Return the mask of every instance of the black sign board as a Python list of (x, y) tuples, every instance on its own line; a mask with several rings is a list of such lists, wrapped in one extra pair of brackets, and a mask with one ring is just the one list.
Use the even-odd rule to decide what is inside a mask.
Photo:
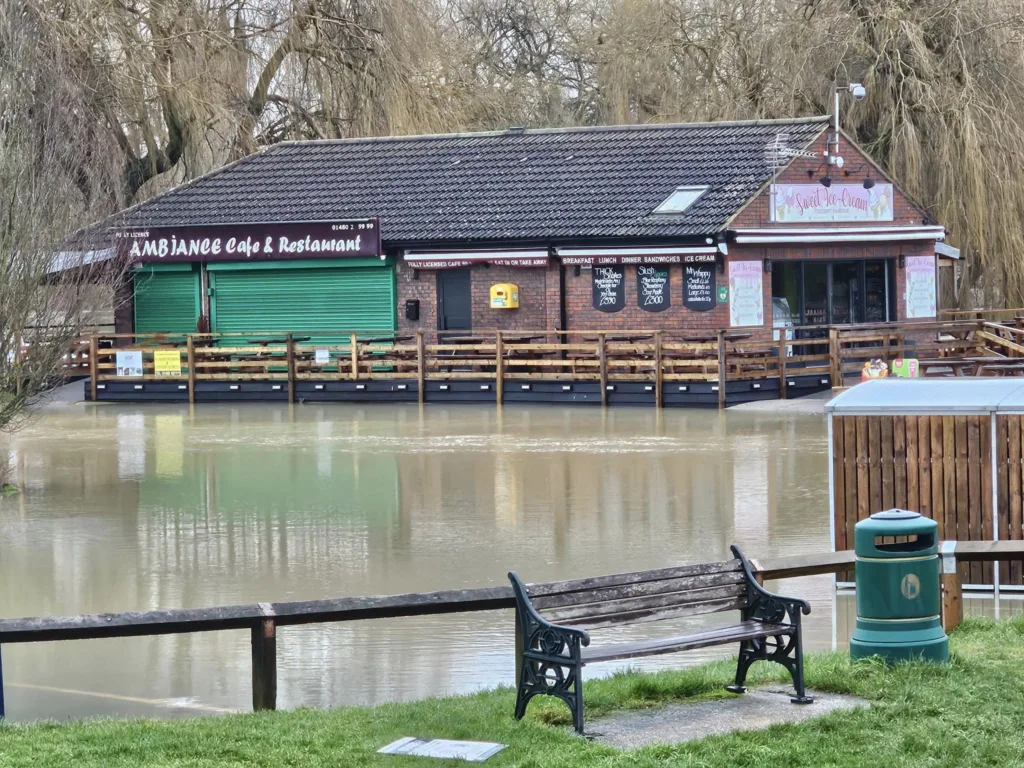
[(612, 313), (622, 310), (625, 304), (624, 268), (620, 266), (596, 266), (592, 268), (593, 286), (593, 307), (599, 311)]
[(684, 275), (683, 286), (684, 306), (693, 311), (707, 311), (713, 309), (716, 304), (716, 269), (714, 264), (683, 264)]
[(253, 261), (323, 258), (380, 256), (381, 250), (380, 231), (377, 219), (345, 221), (257, 223), (173, 227), (125, 228), (116, 231), (115, 236), (119, 255), (138, 262)]
[(662, 312), (670, 306), (669, 268), (665, 267), (645, 266), (636, 266), (638, 305), (647, 312)]

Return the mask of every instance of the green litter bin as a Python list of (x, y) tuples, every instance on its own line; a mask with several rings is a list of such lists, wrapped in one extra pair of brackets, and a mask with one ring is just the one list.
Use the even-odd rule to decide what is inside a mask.
[[(857, 617), (856, 627), (850, 642), (851, 658), (856, 659), (876, 655), (891, 663), (902, 660), (919, 659), (937, 662), (948, 662), (948, 639), (941, 625), (940, 614), (941, 597), (938, 523), (915, 512), (894, 509), (876, 514), (856, 524), (854, 531)], [(901, 541), (892, 541), (893, 537), (900, 537)]]

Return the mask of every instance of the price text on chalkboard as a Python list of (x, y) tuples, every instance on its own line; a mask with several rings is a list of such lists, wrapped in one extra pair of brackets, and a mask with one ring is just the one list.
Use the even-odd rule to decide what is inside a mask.
[(713, 309), (716, 304), (716, 287), (715, 266), (711, 264), (684, 264), (683, 268), (684, 272), (684, 305), (689, 309), (695, 311), (707, 311)]
[(643, 309), (650, 312), (660, 312), (670, 307), (669, 271), (667, 267), (644, 266), (636, 266), (638, 305)]
[(623, 309), (625, 304), (624, 268), (620, 266), (594, 266), (592, 270), (593, 280), (593, 308), (605, 312), (617, 312)]

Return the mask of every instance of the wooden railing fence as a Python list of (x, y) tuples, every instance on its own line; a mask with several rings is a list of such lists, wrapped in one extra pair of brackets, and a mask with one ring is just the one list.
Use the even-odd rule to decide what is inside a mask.
[[(276, 646), (277, 628), (296, 625), (512, 609), (516, 606), (510, 586), (380, 596), (350, 597), (295, 602), (261, 603), (217, 607), (55, 617), (0, 618), (0, 649), (5, 644), (162, 635), (225, 630), (250, 630), (253, 710), (276, 709), (277, 696), (277, 663)], [(953, 561), (942, 568), (943, 624), (947, 630), (957, 627), (963, 616), (962, 591), (956, 562), (1024, 561), (1024, 541), (942, 543), (943, 557)], [(847, 572), (855, 563), (852, 550), (783, 557), (750, 559), (758, 581)], [(0, 717), (4, 717), (3, 678), (0, 667)]]

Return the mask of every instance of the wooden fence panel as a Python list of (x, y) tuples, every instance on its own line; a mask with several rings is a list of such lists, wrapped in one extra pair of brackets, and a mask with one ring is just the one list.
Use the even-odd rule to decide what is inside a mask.
[[(1022, 527), (1022, 490), (1024, 486), (1022, 482), (1022, 472), (1024, 472), (1022, 442), (1024, 438), (1023, 416), (1016, 415), (998, 419), (1006, 436), (1006, 443), (1000, 442), (1001, 447), (1005, 448), (1008, 461), (1004, 473), (1008, 480), (1006, 493), (1001, 494), (1001, 501), (1005, 507), (1004, 517), (1007, 539), (1018, 540), (1024, 538)], [(1008, 575), (1009, 583), (1019, 585), (1023, 583), (1021, 563), (1015, 561), (1009, 564)]]
[(892, 435), (893, 439), (892, 450), (894, 473), (894, 490), (893, 507), (908, 509), (907, 476), (906, 416), (894, 416), (892, 422)]
[[(872, 514), (894, 507), (911, 509), (937, 521), (940, 539), (967, 542), (992, 542), (994, 530), (1002, 540), (1024, 540), (1024, 416), (1005, 417), (996, 434), (997, 477), (993, 478), (991, 426), (986, 415), (940, 416), (833, 416), (832, 459), (836, 547), (853, 548), (853, 525)], [(993, 584), (996, 566), (989, 562), (963, 560), (958, 567), (963, 581), (970, 584)], [(1021, 585), (1024, 568), (1019, 562), (1001, 566), (1000, 584)]]

